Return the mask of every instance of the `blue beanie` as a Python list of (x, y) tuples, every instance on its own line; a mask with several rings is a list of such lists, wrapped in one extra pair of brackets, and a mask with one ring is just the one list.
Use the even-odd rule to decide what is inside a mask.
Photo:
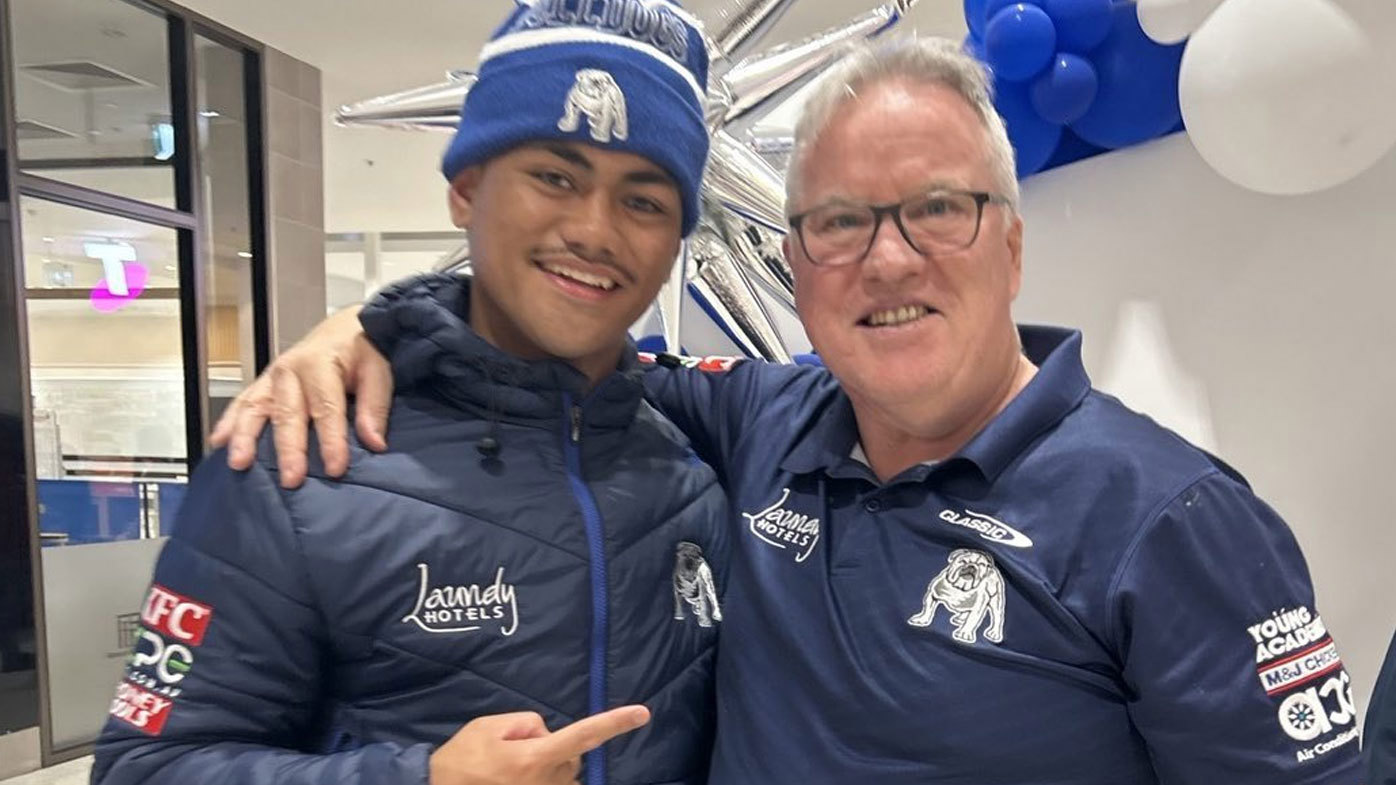
[(704, 40), (694, 19), (672, 0), (518, 0), (519, 4), (481, 51), (478, 78), (466, 97), (458, 130), (443, 159), (442, 172), (451, 181), (463, 170), (527, 142), (547, 140), (577, 141), (643, 156), (664, 168), (676, 180), (683, 204), (682, 232), (686, 237), (696, 225), (699, 212), (698, 192), (709, 144), (704, 114), (708, 61)]

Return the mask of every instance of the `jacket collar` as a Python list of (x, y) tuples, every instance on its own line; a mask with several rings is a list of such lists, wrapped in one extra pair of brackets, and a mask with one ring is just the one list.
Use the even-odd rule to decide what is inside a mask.
[(511, 355), (488, 343), (469, 326), (470, 278), (451, 275), (427, 275), (401, 282), (382, 291), (363, 310), (359, 316), (368, 338), (391, 362), (397, 389), (426, 391), (455, 406), (488, 418), (519, 422), (555, 420), (574, 405), (580, 405), (588, 428), (623, 428), (633, 420), (643, 393), (635, 347), (628, 341), (617, 370), (589, 391), (587, 377), (564, 361), (551, 359), (530, 362)]

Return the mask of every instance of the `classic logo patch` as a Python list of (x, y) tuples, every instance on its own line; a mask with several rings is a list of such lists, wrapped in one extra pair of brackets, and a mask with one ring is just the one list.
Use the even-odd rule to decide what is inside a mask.
[(908, 620), (908, 624), (918, 627), (931, 627), (940, 607), (945, 607), (950, 623), (954, 626), (953, 639), (964, 644), (974, 644), (981, 626), (987, 621), (984, 637), (993, 643), (1002, 643), (1004, 634), (1005, 583), (992, 557), (985, 552), (960, 548), (949, 555), (947, 566), (931, 580), (924, 595), (921, 611)]
[(412, 622), (426, 632), (440, 634), (478, 631), (488, 624), (496, 626), (501, 635), (508, 637), (518, 630), (519, 618), (516, 586), (505, 581), (505, 567), (498, 567), (492, 582), (485, 584), (474, 584), (433, 586), (428, 565), (419, 562), (419, 588), (417, 601), (412, 611), (402, 619), (403, 623)]
[(684, 541), (677, 544), (673, 583), (673, 590), (675, 606), (674, 619), (680, 621), (686, 619), (685, 606), (692, 611), (700, 627), (712, 627), (715, 622), (721, 622), (722, 617), (712, 572), (704, 557), (701, 547), (693, 543)]
[(949, 508), (941, 511), (938, 517), (947, 523), (974, 531), (982, 538), (989, 541), (1016, 548), (1030, 548), (1034, 545), (1030, 538), (1008, 525), (986, 514), (966, 510), (958, 512)]
[(784, 508), (791, 494), (789, 488), (784, 488), (778, 500), (768, 507), (755, 513), (740, 513), (748, 520), (750, 532), (762, 541), (777, 548), (794, 550), (796, 563), (805, 561), (818, 543), (820, 532), (820, 519)]

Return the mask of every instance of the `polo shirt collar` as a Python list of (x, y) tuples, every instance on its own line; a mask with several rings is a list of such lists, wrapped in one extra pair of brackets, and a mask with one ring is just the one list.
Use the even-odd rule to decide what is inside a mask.
[[(907, 470), (905, 479), (923, 480), (934, 468), (965, 461), (976, 467), (985, 480), (991, 482), (1038, 437), (1056, 425), (1085, 398), (1091, 387), (1081, 359), (1081, 332), (1057, 327), (1019, 326), (1024, 355), (1040, 369), (1027, 386), (992, 421), (953, 456), (934, 465), (922, 464)], [(834, 399), (805, 430), (780, 465), (794, 475), (822, 471), (833, 477), (872, 477), (870, 470), (854, 457), (854, 447), (859, 444), (856, 420), (849, 397), (840, 390)]]

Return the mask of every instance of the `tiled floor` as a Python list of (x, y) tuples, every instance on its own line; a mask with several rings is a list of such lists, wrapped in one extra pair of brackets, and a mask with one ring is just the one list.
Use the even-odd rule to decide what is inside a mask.
[(86, 757), (14, 778), (0, 781), (0, 785), (86, 785), (92, 764), (92, 757)]

